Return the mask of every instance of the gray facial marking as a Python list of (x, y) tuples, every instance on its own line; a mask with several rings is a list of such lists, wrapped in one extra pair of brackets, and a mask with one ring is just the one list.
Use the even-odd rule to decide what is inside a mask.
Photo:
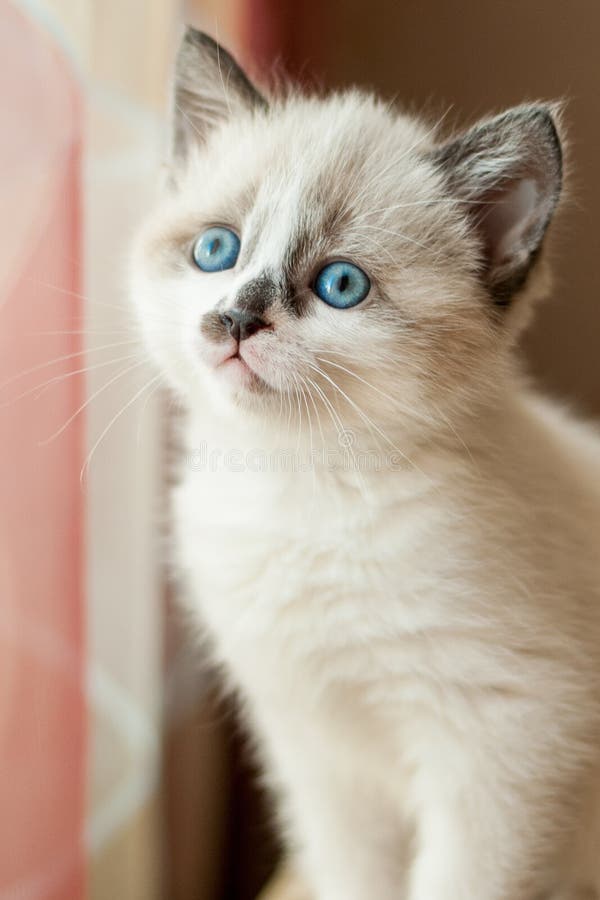
[(239, 309), (262, 316), (269, 307), (273, 305), (276, 300), (280, 295), (280, 288), (275, 279), (269, 273), (264, 273), (244, 284), (233, 300), (231, 305)]
[(296, 233), (283, 261), (282, 286), (282, 303), (289, 312), (299, 317), (306, 311), (306, 293), (299, 290), (301, 282), (303, 269), (306, 269), (311, 248), (311, 243), (308, 229), (301, 228)]
[(229, 331), (223, 320), (223, 315), (229, 309), (235, 309), (258, 316), (263, 316), (281, 294), (280, 286), (271, 275), (265, 273), (249, 281), (241, 287), (236, 296), (228, 300), (223, 299), (218, 303), (217, 307), (204, 315), (201, 321), (200, 329), (203, 336), (212, 341), (224, 341), (229, 335)]
[(310, 292), (308, 286), (300, 285), (298, 281), (294, 281), (290, 275), (285, 274), (283, 280), (283, 287), (281, 296), (283, 307), (296, 317), (300, 317), (306, 314), (309, 308)]
[(307, 314), (313, 309), (310, 280), (319, 261), (324, 263), (328, 248), (333, 240), (341, 235), (351, 219), (345, 203), (346, 196), (334, 197), (325, 189), (329, 181), (325, 181), (324, 176), (319, 176), (302, 200), (311, 211), (311, 218), (301, 218), (288, 247), (283, 264), (283, 285), (282, 302), (291, 313), (299, 317)]

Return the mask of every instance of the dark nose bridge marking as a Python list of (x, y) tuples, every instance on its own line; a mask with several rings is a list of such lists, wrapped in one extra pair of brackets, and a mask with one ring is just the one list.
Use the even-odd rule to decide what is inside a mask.
[(273, 305), (278, 294), (278, 286), (273, 276), (267, 273), (262, 273), (261, 275), (245, 283), (240, 289), (237, 294), (232, 300), (232, 305), (240, 309), (260, 316), (264, 314), (269, 307)]

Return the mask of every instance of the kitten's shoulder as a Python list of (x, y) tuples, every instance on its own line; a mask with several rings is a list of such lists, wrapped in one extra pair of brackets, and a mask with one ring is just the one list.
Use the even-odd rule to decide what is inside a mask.
[(600, 423), (582, 416), (571, 403), (565, 400), (550, 399), (539, 392), (527, 390), (521, 396), (521, 403), (528, 416), (539, 428), (543, 429), (556, 444), (581, 456), (581, 461), (600, 467)]

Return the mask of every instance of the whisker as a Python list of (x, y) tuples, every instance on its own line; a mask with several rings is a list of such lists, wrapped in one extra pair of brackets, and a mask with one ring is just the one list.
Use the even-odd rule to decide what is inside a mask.
[(345, 427), (340, 417), (333, 407), (329, 399), (319, 385), (306, 375), (307, 380), (317, 392), (324, 404), (337, 431), (339, 448), (347, 450), (352, 458), (353, 466), (353, 471), (356, 477), (359, 490), (364, 501), (367, 507), (370, 508), (371, 497), (368, 491), (353, 448), (352, 443), (348, 443), (349, 432)]
[(134, 344), (141, 344), (140, 339), (131, 339), (131, 340), (116, 342), (98, 347), (88, 348), (68, 354), (60, 356), (22, 371), (11, 376), (0, 384), (0, 391), (4, 390), (8, 386), (21, 378), (34, 373), (57, 363), (67, 361), (77, 357), (86, 355), (92, 352), (98, 352)]
[(36, 401), (51, 385), (77, 375), (93, 371), (138, 357), (138, 354), (131, 354), (124, 356), (115, 358), (110, 360), (84, 367), (55, 376), (44, 382), (30, 388), (11, 400), (0, 403), (0, 408), (5, 408), (33, 394)]
[(434, 249), (432, 245), (428, 245), (406, 234), (388, 229), (378, 225), (373, 225), (365, 223), (358, 225), (358, 230), (367, 229), (373, 229), (399, 238), (417, 246), (427, 251)]
[[(350, 399), (346, 393), (340, 388), (338, 384), (323, 371), (320, 367), (316, 366), (315, 370), (331, 384), (339, 395), (351, 405), (359, 414), (365, 423), (369, 428), (370, 433), (374, 436), (374, 430), (371, 423), (366, 414), (362, 412), (356, 403)], [(378, 449), (382, 449), (378, 440), (377, 445)], [(386, 440), (390, 443), (389, 439)]]
[(42, 446), (46, 445), (62, 434), (84, 409), (95, 399), (103, 393), (113, 384), (135, 369), (147, 364), (145, 359), (125, 368), (89, 396), (67, 420), (60, 428), (47, 438), (38, 443)]
[(311, 417), (305, 390), (306, 385), (301, 375), (299, 375), (301, 395), (304, 402), (307, 416), (309, 433), (310, 455), (310, 459), (309, 464), (312, 470), (313, 492), (313, 499), (316, 495), (316, 466), (314, 456), (313, 431)]
[(479, 470), (479, 467), (472, 454), (470, 449), (451, 421), (436, 404), (432, 404), (441, 420), (448, 426), (456, 438), (465, 450), (471, 463)]
[[(379, 373), (385, 370), (381, 363), (387, 361), (390, 365), (391, 372), (395, 372), (398, 364), (398, 360), (397, 356), (390, 355), (378, 348), (376, 358), (376, 368)], [(347, 352), (336, 350), (330, 347), (324, 347), (315, 346), (308, 348), (316, 354), (325, 353), (338, 356), (346, 361), (348, 356)], [(422, 373), (422, 367), (403, 358), (401, 366), (411, 369), (420, 374)]]
[(320, 367), (309, 364), (311, 368), (315, 368), (354, 409), (367, 425), (369, 425), (404, 459), (417, 471), (426, 478), (428, 477), (385, 433), (378, 425), (371, 420), (363, 410), (341, 389), (337, 383), (326, 374)]
[(177, 103), (175, 103), (175, 107), (177, 110), (184, 118), (199, 138), (203, 141), (204, 137), (192, 120), (187, 114), (183, 108)]
[[(232, 118), (232, 112), (229, 94), (224, 81), (222, 70), (220, 52), (219, 34), (217, 17), (215, 15), (216, 50), (217, 65), (224, 96), (227, 106), (229, 118)], [(231, 77), (231, 72), (229, 72), (229, 77)]]
[(294, 382), (294, 390), (298, 413), (297, 431), (296, 448), (296, 453), (297, 457), (300, 457), (301, 447), (302, 416), (298, 387), (298, 381), (296, 375), (292, 373), (292, 375)]
[(31, 277), (27, 277), (26, 280), (32, 283), (52, 290), (57, 293), (75, 298), (86, 302), (86, 304), (124, 311), (133, 312), (131, 305), (125, 302), (122, 304), (110, 303), (93, 298), (89, 295), (84, 294), (64, 287), (56, 284)]
[(73, 335), (97, 337), (100, 336), (124, 334), (133, 333), (127, 328), (123, 327), (112, 329), (89, 329), (67, 330), (56, 330), (24, 333), (24, 337), (56, 336)]
[[(384, 247), (382, 243), (372, 236), (363, 234), (361, 238), (367, 240), (376, 247), (380, 251), (385, 253), (392, 263), (397, 262), (395, 258), (388, 248)], [(359, 232), (366, 226), (359, 226)]]
[[(363, 383), (374, 391), (390, 401), (398, 409), (404, 414), (430, 425), (435, 423), (430, 417), (406, 408), (403, 404), (399, 404), (396, 398), (384, 392), (353, 371), (349, 369), (323, 357), (316, 356), (318, 360), (341, 370)], [(440, 420), (447, 425), (450, 430), (464, 449), (472, 462), (475, 462), (470, 449), (456, 429), (453, 423), (437, 405), (432, 403), (433, 406)]]
[(368, 387), (378, 394), (391, 402), (395, 407), (403, 412), (409, 412), (412, 417), (430, 424), (430, 419), (415, 411), (409, 410), (394, 397), (381, 390), (361, 376), (346, 367), (332, 361), (324, 357), (316, 356), (318, 360), (343, 371)]
[(442, 205), (453, 206), (471, 205), (482, 206), (491, 205), (490, 201), (478, 200), (471, 200), (460, 197), (445, 197), (404, 202), (368, 210), (358, 217), (358, 222), (369, 216), (394, 211), (400, 209), (406, 209), (416, 207), (425, 207)]
[(83, 484), (86, 471), (88, 470), (95, 452), (102, 442), (105, 437), (116, 422), (146, 390), (162, 378), (162, 374), (158, 373), (137, 391), (134, 395), (118, 412), (110, 421), (94, 444), (84, 463), (80, 473), (80, 483)]
[(291, 393), (289, 384), (286, 384), (286, 392), (287, 412), (286, 435), (286, 440), (289, 441), (290, 432), (292, 417), (292, 412)]
[(317, 423), (319, 430), (322, 444), (322, 448), (325, 449), (325, 440), (320, 417), (318, 409), (311, 391), (307, 385), (307, 390), (308, 396), (311, 401), (317, 419)]
[[(58, 293), (73, 297), (81, 300), (85, 302), (86, 307), (92, 308), (99, 307), (118, 311), (126, 314), (131, 318), (132, 324), (138, 324), (135, 310), (133, 306), (130, 302), (126, 301), (122, 303), (109, 303), (105, 301), (99, 300), (88, 295), (65, 288), (62, 286), (28, 276), (27, 280), (38, 285), (48, 288)], [(160, 316), (151, 310), (144, 310), (144, 316), (152, 321), (160, 323), (178, 325), (176, 322), (171, 323), (166, 317)], [(169, 305), (184, 309), (185, 304), (177, 300), (177, 298), (170, 298)], [(90, 317), (84, 312), (75, 317), (86, 319)]]

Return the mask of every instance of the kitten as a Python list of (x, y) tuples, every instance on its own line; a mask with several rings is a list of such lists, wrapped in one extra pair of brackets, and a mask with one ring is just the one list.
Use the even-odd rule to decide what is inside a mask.
[(317, 900), (566, 900), (598, 896), (600, 885), (600, 442), (596, 433), (529, 389), (516, 359), (515, 342), (549, 280), (541, 246), (561, 192), (561, 148), (554, 107), (531, 103), (487, 119), (453, 139), (357, 90), (312, 98), (294, 92), (269, 100), (253, 86), (228, 53), (206, 36), (188, 28), (177, 59), (170, 184), (136, 242), (132, 270), (133, 295), (146, 343), (169, 384), (186, 401), (187, 464), (173, 499), (178, 563), (189, 585), (190, 602), (214, 639), (215, 655), (240, 693), (276, 796), (289, 852)]

